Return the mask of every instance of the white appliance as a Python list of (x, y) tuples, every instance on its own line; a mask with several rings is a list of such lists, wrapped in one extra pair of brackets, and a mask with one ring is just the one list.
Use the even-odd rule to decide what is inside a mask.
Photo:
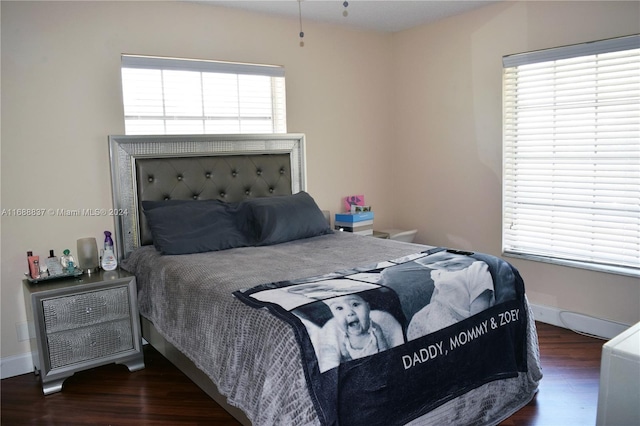
[(603, 345), (602, 354), (596, 425), (619, 426), (625, 426), (640, 425), (640, 322), (612, 339)]

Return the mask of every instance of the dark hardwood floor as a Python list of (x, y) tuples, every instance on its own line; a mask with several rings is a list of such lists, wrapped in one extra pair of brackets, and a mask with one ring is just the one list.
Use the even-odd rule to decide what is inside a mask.
[(531, 402), (501, 424), (505, 426), (517, 425), (556, 426), (574, 426), (595, 425), (596, 418), (602, 345), (607, 341), (585, 336), (565, 329), (538, 322), (537, 326), (543, 375), (537, 394)]
[[(62, 392), (43, 397), (38, 378), (32, 373), (1, 380), (1, 425), (240, 425), (237, 422), (148, 344), (145, 348), (146, 369), (131, 374), (123, 365), (109, 365), (76, 374), (65, 381)], [(579, 335), (567, 330), (538, 322), (541, 359), (544, 377), (538, 393), (533, 401), (501, 424), (506, 426), (515, 425), (566, 426), (595, 424), (602, 340)]]

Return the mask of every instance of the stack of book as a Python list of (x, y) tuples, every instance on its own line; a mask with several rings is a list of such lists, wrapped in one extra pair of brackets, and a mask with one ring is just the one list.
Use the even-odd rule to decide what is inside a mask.
[(335, 214), (334, 228), (337, 230), (364, 235), (373, 235), (373, 225), (374, 213), (370, 210), (369, 212), (353, 213), (341, 213)]

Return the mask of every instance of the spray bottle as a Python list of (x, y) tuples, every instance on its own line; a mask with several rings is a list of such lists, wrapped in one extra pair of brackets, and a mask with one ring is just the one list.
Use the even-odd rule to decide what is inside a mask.
[(101, 263), (102, 268), (106, 271), (111, 271), (117, 269), (117, 260), (114, 253), (114, 246), (113, 241), (111, 237), (111, 232), (107, 231), (104, 231), (105, 237), (104, 246), (104, 250)]

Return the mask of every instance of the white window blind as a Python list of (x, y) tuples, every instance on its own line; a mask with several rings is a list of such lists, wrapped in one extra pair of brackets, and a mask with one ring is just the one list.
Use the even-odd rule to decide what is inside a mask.
[(503, 57), (503, 254), (636, 276), (640, 274), (640, 35), (626, 37)]
[(276, 66), (142, 56), (122, 55), (122, 75), (125, 128), (127, 134), (185, 134), (240, 133), (286, 133), (285, 81), (283, 68)]

